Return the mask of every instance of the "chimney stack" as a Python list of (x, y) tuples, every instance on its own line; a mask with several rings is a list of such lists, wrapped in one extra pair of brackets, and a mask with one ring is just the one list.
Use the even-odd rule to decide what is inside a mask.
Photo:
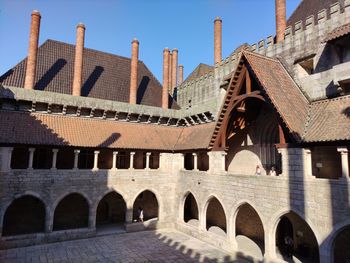
[(37, 55), (39, 36), (40, 26), (40, 22), (41, 16), (39, 11), (35, 10), (33, 10), (31, 16), (31, 21), (30, 32), (29, 45), (27, 61), (26, 67), (26, 71), (24, 87), (26, 89), (34, 89), (34, 85), (36, 70)]
[(136, 39), (135, 38), (132, 42), (132, 49), (131, 64), (130, 83), (130, 96), (129, 103), (132, 104), (136, 104), (137, 102), (137, 85), (138, 65), (139, 45), (139, 41)]
[(162, 99), (162, 107), (163, 109), (167, 109), (168, 107), (168, 97), (169, 91), (168, 93), (169, 81), (169, 49), (167, 48), (165, 48), (163, 52), (163, 80)]
[(222, 21), (218, 16), (214, 21), (214, 65), (222, 60)]
[(85, 28), (84, 24), (80, 23), (77, 26), (76, 43), (75, 52), (74, 73), (73, 84), (73, 88), (72, 95), (76, 96), (80, 96), (81, 94), (81, 89), (83, 61), (84, 40), (85, 32)]
[(284, 40), (284, 34), (286, 27), (286, 0), (275, 0), (276, 20), (276, 43), (283, 42)]
[(169, 49), (169, 65), (168, 70), (169, 68), (169, 74), (168, 78), (169, 82), (168, 90), (169, 94), (171, 92), (172, 82), (172, 56), (173, 58), (172, 53)]
[(175, 47), (172, 52), (172, 73), (171, 77), (172, 81), (172, 86), (170, 87), (171, 95), (175, 94), (174, 93), (174, 90), (177, 86), (177, 77), (178, 59), (178, 51)]
[(183, 81), (183, 74), (184, 66), (183, 65), (179, 65), (179, 76), (178, 85), (181, 85)]

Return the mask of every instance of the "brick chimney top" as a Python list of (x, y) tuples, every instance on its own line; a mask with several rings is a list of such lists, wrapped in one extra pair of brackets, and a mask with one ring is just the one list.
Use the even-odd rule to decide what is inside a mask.
[(216, 17), (214, 21), (215, 23), (215, 21), (219, 21), (222, 22), (222, 19), (220, 17)]
[(174, 48), (173, 51), (178, 52), (178, 49), (176, 48)]
[(137, 38), (134, 38), (131, 43), (135, 43), (139, 44), (139, 42)]
[(81, 28), (85, 29), (85, 25), (82, 23), (78, 23), (77, 26), (77, 28)]
[(41, 15), (39, 11), (37, 10), (33, 10), (32, 13), (32, 15), (36, 15), (41, 17)]

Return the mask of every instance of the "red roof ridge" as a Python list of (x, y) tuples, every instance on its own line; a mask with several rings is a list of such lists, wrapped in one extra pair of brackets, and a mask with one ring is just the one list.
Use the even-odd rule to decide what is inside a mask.
[[(270, 57), (268, 57), (264, 55), (254, 52), (246, 50), (244, 50), (243, 49), (242, 54), (246, 54), (258, 57), (264, 59), (271, 61), (280, 63), (280, 61), (278, 59)], [(239, 61), (241, 58), (238, 60)]]

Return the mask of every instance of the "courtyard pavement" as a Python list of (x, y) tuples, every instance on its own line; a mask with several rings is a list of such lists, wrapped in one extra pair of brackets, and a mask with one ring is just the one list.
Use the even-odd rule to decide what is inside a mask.
[(29, 263), (70, 262), (74, 263), (111, 262), (135, 263), (142, 262), (164, 262), (168, 263), (199, 262), (238, 262), (249, 262), (244, 259), (236, 259), (235, 256), (208, 244), (189, 236), (174, 230), (160, 230), (156, 231), (149, 231), (108, 235), (91, 238), (32, 246), (5, 250), (0, 250), (0, 263), (22, 262)]

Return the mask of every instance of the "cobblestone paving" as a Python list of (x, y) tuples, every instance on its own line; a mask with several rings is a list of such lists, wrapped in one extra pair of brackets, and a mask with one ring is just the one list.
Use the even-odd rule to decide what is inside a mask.
[(133, 233), (117, 234), (92, 238), (69, 241), (5, 250), (0, 251), (0, 263), (23, 262), (30, 262), (35, 263), (48, 262), (75, 262), (87, 263), (94, 262), (123, 262), (127, 263), (146, 262), (164, 262), (168, 263), (199, 262), (247, 262), (244, 260), (236, 260), (234, 256), (203, 242), (174, 230), (163, 230), (159, 231), (152, 231)]

